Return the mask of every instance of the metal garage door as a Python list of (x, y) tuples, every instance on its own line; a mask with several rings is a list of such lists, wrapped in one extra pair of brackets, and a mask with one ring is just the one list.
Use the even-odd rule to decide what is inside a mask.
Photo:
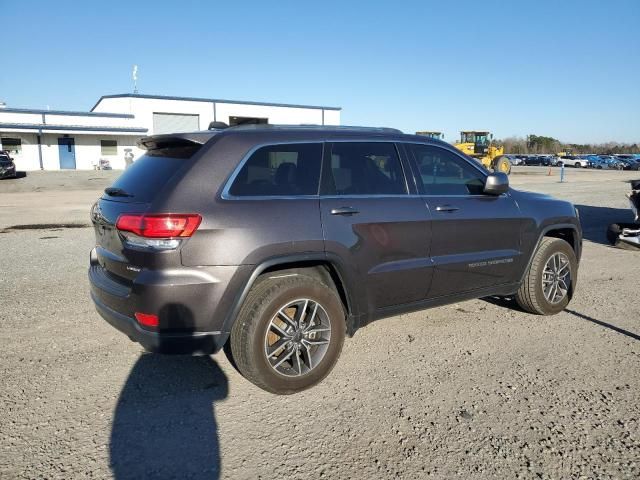
[(187, 114), (159, 113), (153, 113), (153, 134), (160, 134), (181, 132), (194, 131), (199, 130), (199, 115)]

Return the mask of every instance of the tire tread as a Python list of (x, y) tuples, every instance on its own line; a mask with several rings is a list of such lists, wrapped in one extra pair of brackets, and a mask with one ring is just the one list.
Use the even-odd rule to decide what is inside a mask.
[[(561, 239), (553, 237), (543, 237), (535, 253), (530, 266), (519, 289), (516, 294), (516, 301), (521, 308), (530, 313), (541, 315), (548, 314), (547, 309), (542, 303), (537, 292), (537, 285), (540, 269), (544, 269), (544, 263), (547, 259), (547, 252), (556, 250), (559, 245), (566, 245), (570, 246), (567, 242)], [(578, 272), (572, 272), (574, 275)], [(572, 279), (573, 283), (576, 280)]]
[[(256, 320), (259, 316), (261, 310), (274, 296), (286, 289), (296, 287), (305, 282), (316, 287), (325, 289), (336, 297), (337, 302), (342, 303), (334, 290), (311, 276), (297, 274), (292, 276), (282, 277), (275, 276), (262, 278), (252, 287), (244, 301), (237, 318), (232, 327), (229, 341), (232, 356), (236, 367), (245, 378), (260, 388), (273, 393), (294, 393), (294, 390), (284, 392), (275, 389), (261, 376), (255, 357), (256, 352), (252, 351), (251, 344), (260, 323)], [(330, 372), (330, 368), (316, 383), (325, 378)], [(342, 345), (337, 352), (339, 356)]]

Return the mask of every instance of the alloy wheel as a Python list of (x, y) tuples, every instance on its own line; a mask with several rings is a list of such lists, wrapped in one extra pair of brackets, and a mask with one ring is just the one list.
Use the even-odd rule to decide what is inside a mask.
[(548, 259), (544, 267), (542, 278), (542, 288), (546, 300), (552, 304), (558, 304), (566, 297), (569, 291), (571, 283), (571, 271), (569, 258), (563, 252), (557, 252)]
[(302, 376), (314, 369), (323, 359), (328, 349), (331, 337), (331, 326), (328, 314), (321, 304), (311, 299), (304, 298), (292, 301), (281, 307), (271, 319), (265, 337), (265, 346), (264, 351), (270, 365), (277, 373), (287, 376)]

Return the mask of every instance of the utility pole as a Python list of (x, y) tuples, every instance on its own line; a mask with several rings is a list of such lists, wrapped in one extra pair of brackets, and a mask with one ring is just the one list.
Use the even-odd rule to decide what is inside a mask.
[(132, 78), (134, 83), (134, 88), (133, 93), (136, 94), (138, 93), (137, 84), (137, 79), (138, 65), (133, 64)]

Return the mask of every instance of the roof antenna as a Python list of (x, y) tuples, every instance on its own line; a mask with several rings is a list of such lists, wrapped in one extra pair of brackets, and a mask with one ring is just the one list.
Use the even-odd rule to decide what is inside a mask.
[(137, 79), (138, 79), (137, 75), (138, 69), (138, 65), (134, 64), (133, 66), (132, 77), (134, 84), (134, 88), (133, 92), (134, 94), (138, 94), (137, 83)]

